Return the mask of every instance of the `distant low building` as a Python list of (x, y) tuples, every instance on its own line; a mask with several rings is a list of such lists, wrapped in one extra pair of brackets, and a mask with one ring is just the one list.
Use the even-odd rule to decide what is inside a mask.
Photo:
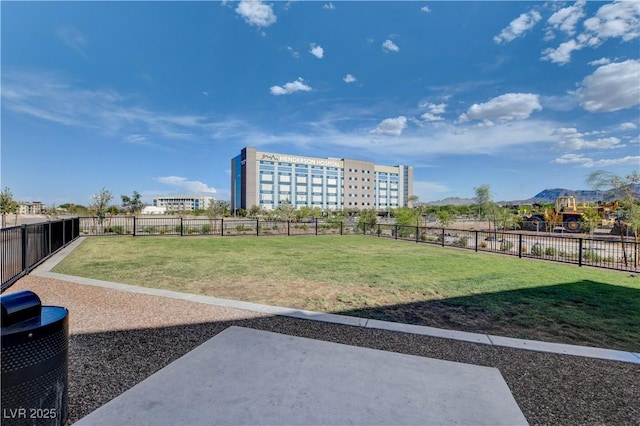
[(18, 214), (23, 215), (38, 215), (43, 213), (44, 207), (41, 201), (34, 201), (32, 202), (19, 202)]
[(165, 214), (167, 211), (166, 207), (146, 206), (142, 209), (141, 213), (144, 215), (149, 214)]
[(206, 210), (214, 199), (213, 197), (205, 196), (194, 196), (186, 195), (184, 196), (161, 196), (153, 198), (152, 205), (154, 207), (164, 208), (168, 211), (187, 211)]

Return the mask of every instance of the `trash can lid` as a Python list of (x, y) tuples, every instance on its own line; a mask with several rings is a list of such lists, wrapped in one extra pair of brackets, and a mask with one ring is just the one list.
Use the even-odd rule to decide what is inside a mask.
[(0, 333), (3, 337), (20, 333), (37, 332), (44, 332), (50, 327), (65, 321), (68, 316), (68, 311), (65, 307), (49, 306), (42, 306), (40, 315), (23, 320), (7, 326), (3, 325), (0, 329)]

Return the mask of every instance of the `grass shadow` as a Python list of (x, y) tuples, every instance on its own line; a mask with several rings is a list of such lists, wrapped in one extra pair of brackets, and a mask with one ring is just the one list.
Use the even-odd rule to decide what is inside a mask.
[(583, 281), (540, 287), (479, 294), (433, 301), (421, 301), (391, 305), (343, 310), (335, 313), (346, 315), (480, 333), (561, 343), (566, 343), (640, 352), (640, 290), (587, 280)]

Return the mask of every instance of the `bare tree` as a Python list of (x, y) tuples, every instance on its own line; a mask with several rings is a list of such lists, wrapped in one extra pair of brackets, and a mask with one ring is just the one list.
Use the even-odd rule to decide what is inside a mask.
[(114, 197), (110, 191), (103, 187), (100, 191), (92, 196), (93, 201), (89, 208), (94, 211), (93, 212), (95, 216), (94, 220), (99, 228), (98, 231), (103, 232), (102, 228), (103, 224), (108, 212), (109, 204)]

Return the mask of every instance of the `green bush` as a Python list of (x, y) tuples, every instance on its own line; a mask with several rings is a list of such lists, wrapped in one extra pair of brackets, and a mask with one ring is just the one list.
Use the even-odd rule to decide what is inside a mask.
[(157, 232), (157, 228), (154, 226), (148, 226), (143, 229), (143, 231), (146, 233), (155, 233)]
[(503, 241), (500, 246), (500, 250), (503, 251), (507, 251), (511, 250), (514, 246), (514, 244), (510, 241)]
[(554, 247), (547, 247), (545, 250), (545, 255), (550, 256), (556, 256), (557, 254), (557, 249)]
[(532, 247), (531, 250), (531, 254), (535, 256), (542, 256), (544, 252), (543, 248), (542, 247), (539, 243), (535, 243)]
[(124, 233), (124, 227), (119, 225), (118, 225), (110, 227), (105, 231), (108, 233), (114, 233), (120, 235)]
[(591, 249), (584, 249), (582, 255), (583, 259), (586, 260), (594, 262), (599, 262), (603, 260), (602, 256), (599, 255), (595, 250)]
[(207, 224), (203, 224), (201, 228), (201, 232), (207, 234), (211, 232), (211, 225)]
[(454, 246), (461, 247), (467, 247), (469, 238), (465, 236), (458, 238), (453, 244)]

